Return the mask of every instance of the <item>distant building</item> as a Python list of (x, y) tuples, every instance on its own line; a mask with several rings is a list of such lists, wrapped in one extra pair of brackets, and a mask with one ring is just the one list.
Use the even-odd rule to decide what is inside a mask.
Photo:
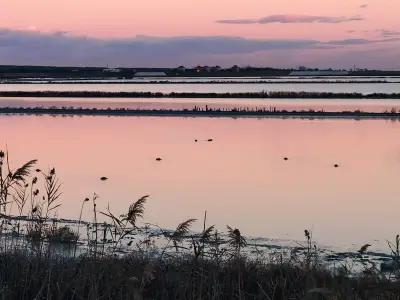
[(290, 73), (289, 76), (344, 76), (349, 75), (349, 72), (348, 71), (338, 70), (295, 70)]
[(141, 71), (143, 72), (138, 72), (133, 75), (136, 77), (163, 77), (168, 75), (164, 72), (151, 72)]
[(219, 66), (198, 66), (195, 68), (197, 73), (206, 72), (217, 72), (221, 70), (222, 68)]
[(102, 72), (117, 73), (121, 72), (121, 70), (117, 68), (106, 68), (102, 70)]

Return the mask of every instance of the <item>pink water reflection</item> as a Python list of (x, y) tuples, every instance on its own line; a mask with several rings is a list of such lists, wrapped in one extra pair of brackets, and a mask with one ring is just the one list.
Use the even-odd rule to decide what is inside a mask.
[[(189, 217), (201, 218), (204, 210), (208, 210), (208, 220), (222, 228), (227, 224), (238, 227), (247, 235), (302, 239), (303, 228), (312, 228), (316, 239), (326, 244), (345, 245), (389, 239), (398, 233), (398, 180), (400, 172), (400, 123), (386, 120), (322, 120), (233, 118), (107, 117), (0, 116), (1, 143), (8, 146), (14, 165), (32, 158), (38, 158), (43, 168), (55, 166), (63, 182), (63, 205), (59, 212), (62, 217), (76, 218), (79, 214), (81, 200), (95, 192), (101, 196), (98, 202), (99, 209), (105, 209), (108, 204), (115, 213), (122, 213), (132, 201), (145, 194), (151, 194), (146, 210), (146, 221), (170, 227)], [(110, 177), (108, 182), (99, 181), (100, 176)], [(164, 158), (161, 162), (154, 161), (157, 156)], [(209, 138), (213, 138), (214, 142), (205, 142)], [(334, 168), (333, 163), (338, 163), (340, 167)], [(290, 157), (288, 161), (283, 160), (284, 156)]]

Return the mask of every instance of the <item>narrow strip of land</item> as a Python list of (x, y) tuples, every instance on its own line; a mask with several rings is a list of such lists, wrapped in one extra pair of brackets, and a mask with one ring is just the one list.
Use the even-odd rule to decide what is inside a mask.
[(293, 117), (316, 118), (371, 118), (394, 119), (400, 119), (400, 112), (396, 111), (378, 112), (350, 111), (341, 111), (337, 112), (327, 111), (303, 110), (299, 111), (277, 110), (276, 108), (268, 109), (202, 109), (198, 108), (177, 110), (171, 109), (120, 109), (113, 109), (109, 108), (105, 109), (89, 108), (65, 108), (67, 107), (57, 108), (33, 107), (29, 108), (23, 107), (1, 107), (0, 114), (19, 114), (42, 115), (76, 115), (99, 116), (170, 116), (193, 117)]
[(369, 94), (357, 93), (342, 93), (320, 92), (306, 92), (274, 91), (269, 92), (267, 91), (257, 92), (231, 93), (177, 92), (166, 93), (158, 92), (114, 92), (92, 91), (0, 91), (0, 97), (53, 97), (76, 98), (259, 98), (289, 98), (312, 99), (400, 99), (400, 93), (373, 93)]
[(106, 80), (108, 81), (97, 80), (36, 80), (32, 81), (28, 80), (6, 80), (0, 83), (3, 84), (74, 84), (141, 84), (145, 85), (148, 84), (361, 84), (396, 83), (400, 83), (399, 81), (383, 80), (367, 80), (363, 81), (359, 80), (286, 80), (276, 81), (264, 79), (266, 80), (201, 80), (190, 81), (176, 80), (152, 80), (148, 81), (138, 80), (133, 81), (129, 80)]

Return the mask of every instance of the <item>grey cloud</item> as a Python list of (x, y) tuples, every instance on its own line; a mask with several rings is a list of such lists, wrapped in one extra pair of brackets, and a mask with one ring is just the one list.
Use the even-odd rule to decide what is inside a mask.
[(353, 39), (335, 40), (329, 41), (324, 43), (324, 44), (329, 45), (341, 46), (364, 45), (380, 43), (385, 43), (396, 42), (400, 41), (400, 38), (390, 38), (386, 39), (373, 40), (363, 39)]
[(400, 37), (400, 31), (392, 30), (380, 29), (382, 30), (376, 30), (382, 35), (380, 36), (387, 37)]
[[(140, 36), (129, 39), (100, 39), (85, 37), (78, 37), (62, 32), (48, 34), (30, 31), (16, 31), (4, 29), (0, 29), (0, 64), (54, 65), (71, 65), (104, 66), (108, 64), (112, 66), (146, 66), (151, 67), (174, 66), (182, 64), (193, 65), (200, 63), (209, 64), (216, 57), (222, 61), (229, 60), (229, 57), (236, 57), (257, 56), (266, 57), (275, 53), (285, 53), (289, 56), (300, 52), (307, 53), (312, 50), (324, 51), (327, 49), (376, 43), (381, 43), (400, 40), (395, 38), (377, 40), (355, 39), (340, 40), (324, 42), (310, 39), (249, 39), (236, 37), (218, 36), (206, 36), (162, 37)], [(231, 64), (236, 63), (232, 59)]]
[(343, 40), (334, 40), (326, 42), (325, 44), (342, 46), (349, 45), (363, 45), (372, 43), (375, 42), (370, 40), (364, 39), (345, 39)]
[(89, 65), (144, 65), (148, 66), (161, 65), (170, 65), (175, 59), (174, 65), (181, 60), (195, 60), (195, 56), (237, 54), (280, 49), (307, 49), (319, 43), (314, 40), (272, 40), (250, 39), (220, 36), (200, 37), (169, 37), (165, 38), (157, 37), (140, 36), (129, 39), (116, 39), (106, 40), (84, 37), (77, 37), (64, 33), (56, 33), (48, 34), (37, 32), (0, 29), (0, 64), (55, 64), (78, 65), (82, 64)]
[(329, 16), (321, 16), (299, 15), (272, 15), (257, 19), (234, 19), (218, 20), (215, 22), (222, 24), (258, 24), (281, 23), (286, 23), (284, 24), (293, 23), (329, 23), (333, 24), (338, 23), (342, 23), (354, 21), (361, 21), (364, 19), (360, 16), (355, 16), (345, 17), (341, 16), (337, 17)]

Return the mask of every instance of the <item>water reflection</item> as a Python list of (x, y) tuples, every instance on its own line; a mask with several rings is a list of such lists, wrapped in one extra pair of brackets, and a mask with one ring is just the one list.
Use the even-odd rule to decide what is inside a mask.
[[(170, 227), (189, 217), (201, 218), (204, 210), (208, 210), (208, 220), (221, 228), (228, 224), (237, 226), (248, 235), (301, 239), (304, 228), (312, 228), (316, 239), (326, 244), (341, 246), (390, 239), (398, 233), (397, 212), (400, 206), (397, 195), (400, 166), (400, 123), (383, 120), (334, 120), (198, 118), (114, 117), (85, 117), (73, 118), (22, 116), (0, 116), (0, 127), (2, 131), (0, 143), (10, 151), (12, 163), (16, 165), (32, 158), (38, 158), (43, 168), (55, 166), (63, 182), (63, 205), (58, 215), (68, 218), (78, 218), (82, 199), (96, 192), (101, 196), (98, 201), (99, 211), (109, 205), (116, 214), (122, 213), (132, 201), (145, 194), (151, 195), (146, 212), (146, 221)], [(99, 176), (107, 176), (109, 180), (101, 181)], [(163, 157), (161, 162), (156, 161), (156, 157)]]
[(201, 83), (186, 83), (182, 84), (176, 83), (167, 84), (147, 83), (143, 84), (103, 83), (94, 83), (64, 84), (60, 83), (44, 84), (0, 84), (0, 91), (88, 91), (111, 92), (155, 92), (170, 93), (174, 92), (179, 93), (183, 92), (200, 93), (228, 93), (263, 92), (285, 91), (298, 92), (320, 92), (343, 93), (361, 93), (365, 94), (376, 93), (400, 93), (400, 81), (384, 83), (315, 83), (308, 82), (291, 84), (293, 83), (266, 82), (264, 83)]

